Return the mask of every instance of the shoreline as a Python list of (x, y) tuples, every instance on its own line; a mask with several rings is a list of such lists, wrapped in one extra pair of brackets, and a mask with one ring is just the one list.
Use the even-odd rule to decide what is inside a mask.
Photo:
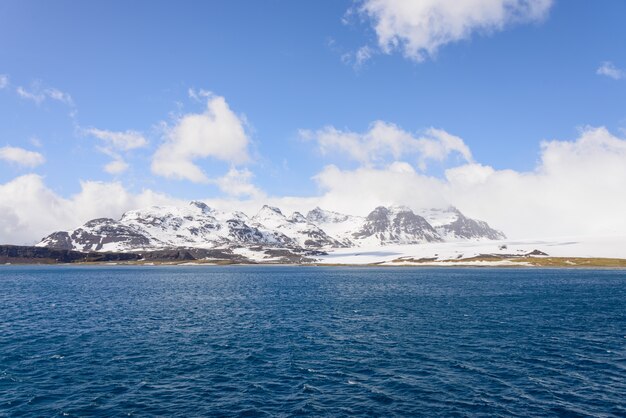
[(365, 249), (361, 251), (307, 252), (276, 248), (243, 251), (239, 249), (207, 249), (179, 248), (147, 251), (87, 252), (28, 246), (0, 245), (0, 265), (65, 265), (100, 266), (228, 266), (232, 265), (253, 266), (358, 267), (471, 268), (610, 268), (626, 269), (626, 259), (621, 251), (576, 251), (571, 248), (559, 248), (549, 254), (527, 244), (518, 248), (512, 243), (505, 245), (490, 243), (471, 243), (462, 245), (430, 247), (422, 246), (391, 247), (374, 251)]
[(453, 268), (506, 269), (614, 269), (619, 270), (626, 269), (626, 259), (616, 258), (562, 257), (525, 257), (516, 259), (485, 260), (469, 259), (415, 262), (410, 261), (365, 263), (335, 263), (313, 262), (309, 263), (251, 262), (235, 262), (231, 260), (145, 260), (95, 261), (57, 262), (53, 260), (42, 260), (38, 262), (21, 260), (17, 258), (10, 260), (4, 260), (0, 267), (25, 266), (76, 266), (113, 267), (118, 266), (127, 267), (229, 267), (233, 266), (252, 267), (310, 267), (333, 268)]

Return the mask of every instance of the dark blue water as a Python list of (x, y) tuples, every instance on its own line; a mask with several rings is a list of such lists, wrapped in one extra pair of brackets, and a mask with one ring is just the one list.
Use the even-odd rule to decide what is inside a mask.
[(204, 416), (211, 415), (274, 416), (308, 415), (319, 416), (589, 416), (626, 416), (626, 271), (469, 269), (380, 269), (257, 267), (1, 267), (0, 272), (0, 415), (55, 416)]

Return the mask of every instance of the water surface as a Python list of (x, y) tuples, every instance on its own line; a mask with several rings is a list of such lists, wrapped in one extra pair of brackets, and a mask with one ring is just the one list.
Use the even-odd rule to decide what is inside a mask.
[(563, 270), (264, 267), (28, 267), (0, 267), (0, 415), (67, 416), (206, 416), (210, 415), (269, 416), (409, 416), (626, 416), (626, 271)]

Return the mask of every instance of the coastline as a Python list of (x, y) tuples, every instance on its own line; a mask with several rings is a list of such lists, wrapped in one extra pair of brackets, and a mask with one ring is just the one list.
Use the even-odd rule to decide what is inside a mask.
[[(611, 242), (612, 252), (583, 245), (577, 252), (572, 245), (548, 246), (534, 246), (538, 242), (502, 245), (497, 242), (470, 243), (423, 246), (400, 246), (380, 248), (348, 249), (325, 252), (307, 252), (284, 249), (258, 249), (254, 251), (240, 251), (243, 249), (211, 249), (177, 248), (147, 251), (85, 252), (28, 246), (0, 245), (0, 265), (98, 265), (111, 266), (115, 265), (132, 266), (230, 266), (234, 265), (265, 266), (365, 267), (466, 268), (606, 268), (626, 269), (626, 261), (615, 242)], [(550, 255), (536, 248), (550, 248)]]
[(505, 259), (498, 262), (474, 260), (415, 262), (385, 262), (360, 264), (354, 263), (315, 263), (247, 262), (233, 262), (229, 260), (205, 260), (183, 261), (148, 260), (125, 261), (81, 261), (67, 263), (41, 260), (37, 262), (14, 259), (0, 263), (0, 267), (23, 266), (91, 266), (112, 267), (116, 266), (127, 267), (230, 267), (237, 266), (260, 267), (310, 267), (333, 268), (437, 268), (450, 269), (467, 268), (490, 269), (617, 269), (626, 269), (626, 259), (606, 258), (558, 257), (545, 257), (547, 258), (521, 259)]

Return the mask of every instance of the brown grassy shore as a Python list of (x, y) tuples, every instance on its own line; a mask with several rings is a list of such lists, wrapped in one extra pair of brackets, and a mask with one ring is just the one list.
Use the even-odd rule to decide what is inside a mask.
[(405, 258), (394, 260), (389, 263), (374, 263), (374, 265), (385, 266), (412, 266), (473, 267), (512, 267), (516, 268), (523, 267), (546, 267), (569, 268), (626, 268), (626, 259), (616, 258), (605, 258), (595, 257), (591, 258), (579, 257), (538, 257), (532, 256), (510, 257), (501, 257), (493, 255), (484, 255), (475, 257), (450, 260), (435, 261), (426, 259), (409, 259)]
[(130, 252), (110, 253), (82, 252), (25, 246), (0, 245), (0, 265), (31, 264), (111, 265), (164, 265), (223, 265), (287, 265), (331, 267), (509, 267), (568, 268), (626, 268), (626, 259), (614, 258), (553, 257), (545, 255), (528, 254), (519, 256), (491, 254), (484, 254), (474, 257), (439, 261), (433, 258), (419, 258), (402, 257), (391, 261), (363, 264), (319, 263), (313, 257), (277, 250), (268, 251), (266, 260), (256, 261), (222, 250), (206, 250), (202, 251), (178, 249), (137, 253)]
[[(440, 261), (423, 261), (404, 259), (398, 262), (387, 262), (360, 264), (319, 263), (315, 262), (301, 263), (270, 261), (272, 262), (241, 262), (230, 260), (200, 260), (172, 261), (144, 260), (113, 262), (81, 262), (72, 264), (87, 265), (105, 265), (172, 266), (194, 265), (203, 266), (228, 266), (239, 265), (262, 266), (292, 266), (325, 267), (427, 267), (456, 268), (460, 267), (495, 268), (569, 268), (577, 269), (582, 268), (597, 268), (626, 269), (626, 259), (608, 258), (555, 257), (528, 257), (502, 258), (497, 261), (504, 261), (500, 264), (493, 263), (495, 258), (489, 257), (474, 257), (463, 259)], [(480, 264), (486, 261), (490, 264)]]

